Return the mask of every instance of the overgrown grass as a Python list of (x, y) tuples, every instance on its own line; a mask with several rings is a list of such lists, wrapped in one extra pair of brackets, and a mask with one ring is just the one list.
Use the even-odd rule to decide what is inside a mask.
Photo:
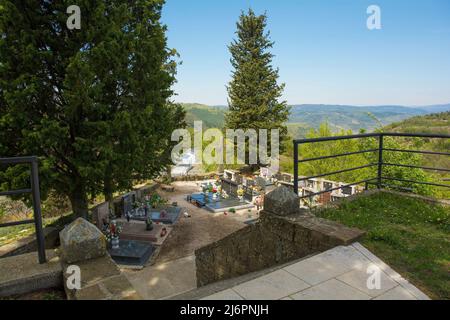
[[(26, 224), (28, 225), (23, 225), (7, 227), (0, 228), (0, 246), (2, 246), (23, 238), (35, 234), (35, 229), (34, 224)], [(62, 227), (68, 224), (75, 219), (72, 213), (68, 213), (68, 214), (58, 217), (43, 219), (43, 226), (45, 227), (49, 226), (54, 227)]]
[(12, 242), (20, 239), (30, 235), (34, 233), (34, 225), (31, 224), (29, 225), (16, 226), (0, 228), (0, 246), (5, 245)]
[(324, 218), (337, 221), (351, 227), (356, 227), (367, 231), (367, 235), (362, 242), (366, 247), (427, 294), (434, 299), (450, 299), (450, 207), (426, 202), (422, 200), (396, 194), (392, 194), (383, 192), (349, 201), (342, 202), (337, 209), (330, 208), (316, 211), (317, 215)]

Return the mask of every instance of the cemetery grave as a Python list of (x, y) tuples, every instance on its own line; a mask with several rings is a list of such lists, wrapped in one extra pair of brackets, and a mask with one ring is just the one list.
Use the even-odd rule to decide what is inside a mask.
[(172, 226), (178, 221), (181, 216), (182, 209), (174, 205), (168, 206), (167, 201), (155, 193), (151, 194), (134, 191), (120, 197), (120, 199), (114, 203), (114, 212), (109, 208), (109, 204), (105, 203), (97, 207), (94, 211), (94, 220), (98, 228), (104, 232), (107, 236), (110, 244), (108, 250), (109, 253), (116, 263), (126, 266), (139, 266), (143, 267), (156, 252), (158, 252), (157, 247), (162, 246), (164, 242), (172, 231)]
[(255, 201), (259, 196), (265, 193), (266, 187), (269, 183), (261, 177), (245, 177), (235, 171), (225, 170), (223, 177), (220, 178), (213, 182), (206, 182), (201, 185), (202, 191), (201, 193), (195, 193), (188, 195), (187, 200), (192, 203), (213, 213), (229, 212), (231, 210), (236, 210), (253, 209)]
[(125, 240), (121, 239), (119, 247), (115, 248), (110, 248), (108, 251), (111, 256), (116, 263), (120, 265), (129, 266), (141, 266), (145, 265), (151, 256), (154, 252), (154, 246), (147, 242), (131, 240)]

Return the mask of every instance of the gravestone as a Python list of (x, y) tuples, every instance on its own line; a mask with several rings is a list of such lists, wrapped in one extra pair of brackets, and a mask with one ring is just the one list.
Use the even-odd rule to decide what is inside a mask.
[(261, 177), (257, 177), (255, 180), (257, 186), (263, 190), (264, 191), (266, 187), (267, 182), (266, 181), (265, 179)]
[(61, 252), (62, 260), (69, 264), (93, 259), (105, 256), (107, 252), (106, 248), (107, 244), (106, 238), (102, 232), (95, 226), (82, 218), (79, 218), (67, 226), (60, 232)]
[(247, 202), (252, 202), (253, 200), (253, 188), (249, 187), (244, 187), (244, 200), (249, 201)]
[(93, 209), (93, 220), (96, 226), (101, 230), (103, 229), (104, 221), (109, 222), (109, 202), (104, 202)]
[(293, 176), (291, 174), (283, 173), (281, 176), (281, 181), (289, 183), (293, 181)]
[(128, 212), (131, 212), (133, 209), (133, 205), (135, 197), (135, 195), (134, 193), (130, 193), (125, 195), (122, 197), (122, 216), (126, 216), (124, 215)]
[(353, 188), (350, 186), (346, 186), (348, 187), (343, 187), (342, 189), (342, 193), (345, 195), (352, 195), (353, 191)]
[(264, 198), (264, 209), (267, 211), (280, 216), (285, 216), (293, 214), (298, 213), (300, 205), (299, 197), (294, 193), (291, 189), (284, 186), (280, 186), (271, 192), (267, 194)]
[(252, 187), (258, 184), (256, 182), (254, 179), (246, 179), (245, 184), (246, 187)]

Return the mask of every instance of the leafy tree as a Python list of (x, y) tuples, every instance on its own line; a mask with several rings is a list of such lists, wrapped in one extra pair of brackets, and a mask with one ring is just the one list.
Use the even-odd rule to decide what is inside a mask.
[[(312, 158), (360, 151), (365, 150), (373, 150), (378, 149), (379, 143), (378, 138), (365, 138), (363, 139), (357, 139), (330, 141), (311, 144), (304, 144), (299, 147), (299, 153), (300, 159)], [(369, 152), (371, 153), (358, 154), (342, 157), (319, 160), (311, 162), (300, 163), (299, 168), (299, 175), (304, 176), (311, 176), (372, 164), (378, 163), (378, 152)], [(393, 166), (383, 166), (383, 177), (424, 182), (434, 182), (433, 177), (422, 169)], [(332, 175), (325, 177), (328, 180), (352, 183), (368, 179), (376, 178), (378, 167), (374, 166), (353, 171)], [(422, 156), (417, 154), (384, 151), (383, 156), (383, 162), (393, 164), (398, 164), (420, 166), (422, 162)], [(382, 181), (392, 186), (412, 189), (413, 192), (424, 195), (434, 195), (434, 190), (430, 186), (398, 181)], [(313, 138), (337, 136), (342, 135), (353, 135), (352, 131), (342, 131), (334, 135), (327, 123), (323, 123), (318, 130), (311, 129), (306, 138)], [(389, 137), (384, 137), (384, 147), (387, 149), (408, 149), (408, 144), (404, 141), (399, 141), (399, 138)]]
[[(5, 156), (38, 155), (40, 162), (41, 189), (44, 196), (52, 189), (69, 197), (75, 215), (86, 217), (89, 197), (103, 192), (109, 200), (114, 191), (130, 188), (135, 180), (153, 178), (169, 164), (171, 147), (170, 136), (173, 129), (183, 125), (184, 113), (180, 106), (171, 103), (170, 98), (173, 94), (171, 87), (175, 80), (176, 64), (174, 60), (175, 51), (168, 49), (165, 34), (166, 28), (160, 21), (164, 0), (145, 0), (127, 1), (111, 0), (101, 1), (81, 0), (76, 3), (81, 9), (81, 30), (69, 30), (66, 25), (67, 17), (66, 8), (74, 3), (66, 0), (24, 0), (18, 1), (0, 0), (0, 155)], [(15, 166), (4, 170), (0, 180), (7, 187), (23, 186), (27, 176), (23, 167)]]
[(274, 44), (269, 37), (269, 33), (265, 31), (267, 24), (267, 15), (258, 16), (250, 9), (247, 14), (242, 13), (237, 24), (236, 38), (228, 48), (232, 57), (231, 62), (233, 68), (232, 79), (228, 86), (229, 102), (229, 111), (226, 116), (226, 127), (230, 129), (269, 129), (280, 129), (280, 137), (284, 140), (287, 136), (287, 129), (285, 125), (289, 115), (289, 109), (285, 101), (280, 101), (284, 88), (284, 84), (279, 85), (277, 82), (279, 75), (278, 69), (272, 67), (273, 54), (269, 51)]

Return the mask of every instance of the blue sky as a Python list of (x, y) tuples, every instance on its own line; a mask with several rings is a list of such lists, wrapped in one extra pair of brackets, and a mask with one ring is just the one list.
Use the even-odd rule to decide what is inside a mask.
[[(178, 82), (175, 86), (177, 102), (195, 102), (213, 105), (227, 105), (226, 85), (229, 81), (231, 72), (230, 57), (227, 47), (235, 36), (235, 25), (241, 11), (251, 7), (257, 13), (267, 12), (268, 18), (268, 27), (275, 45), (272, 52), (276, 55), (274, 65), (280, 69), (280, 81), (286, 84), (284, 99), (291, 104), (305, 104), (310, 103), (366, 105), (424, 105), (450, 103), (450, 1), (445, 0), (231, 0), (167, 0), (163, 13), (163, 21), (168, 27), (169, 46), (180, 52), (182, 64), (178, 70)], [(381, 8), (382, 29), (369, 31), (366, 26), (367, 7), (374, 4)]]

